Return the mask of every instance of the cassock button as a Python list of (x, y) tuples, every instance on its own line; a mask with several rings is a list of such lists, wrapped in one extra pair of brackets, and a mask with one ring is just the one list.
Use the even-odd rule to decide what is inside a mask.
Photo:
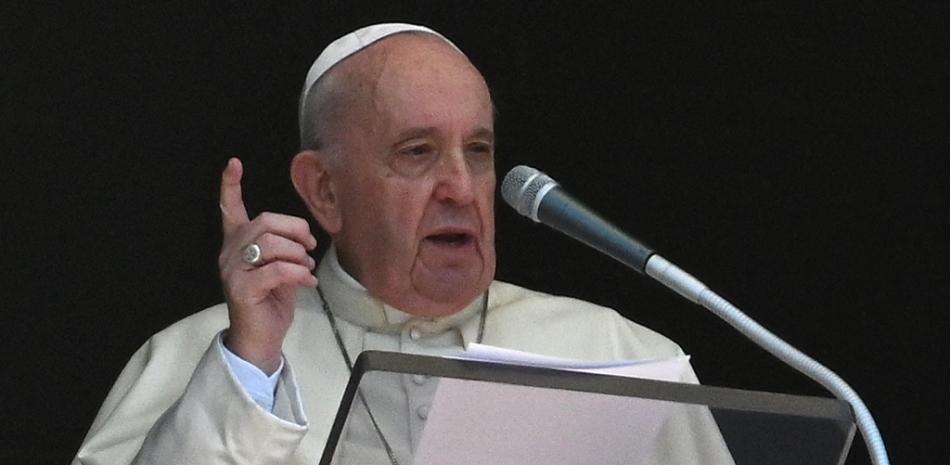
[(416, 413), (421, 420), (426, 420), (428, 416), (429, 412), (429, 406), (427, 405), (423, 405), (419, 407), (418, 408)]
[(410, 329), (409, 333), (409, 337), (413, 340), (418, 340), (421, 336), (421, 332), (418, 328), (414, 327)]
[(428, 381), (429, 377), (425, 375), (419, 374), (414, 374), (412, 377), (412, 381), (417, 385), (422, 385), (426, 383)]

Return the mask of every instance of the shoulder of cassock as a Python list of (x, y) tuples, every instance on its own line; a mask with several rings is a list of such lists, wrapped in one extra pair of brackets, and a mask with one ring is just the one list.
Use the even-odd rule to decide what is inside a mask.
[[(195, 368), (216, 335), (228, 325), (227, 308), (225, 304), (219, 304), (184, 318), (150, 337), (132, 356), (120, 374), (102, 405), (90, 432), (96, 431), (101, 424), (109, 420), (111, 415), (106, 414), (125, 399), (138, 397), (147, 398), (156, 404), (166, 407), (175, 402), (189, 381)], [(144, 414), (143, 421), (147, 421)]]
[(665, 358), (682, 355), (683, 351), (678, 345), (661, 334), (628, 320), (612, 309), (574, 298), (552, 295), (497, 281), (491, 286), (489, 315), (485, 330), (485, 343), (520, 350), (555, 356), (593, 360), (643, 359)]

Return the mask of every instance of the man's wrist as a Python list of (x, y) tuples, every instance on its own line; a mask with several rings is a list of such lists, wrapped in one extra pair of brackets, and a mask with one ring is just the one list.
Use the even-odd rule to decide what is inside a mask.
[(229, 352), (238, 357), (243, 361), (253, 365), (267, 376), (272, 376), (283, 364), (281, 351), (279, 347), (276, 350), (272, 349), (262, 349), (252, 344), (247, 344), (243, 343), (243, 339), (239, 337), (232, 337), (232, 331), (227, 329), (222, 336), (222, 341), (225, 347)]
[(272, 374), (268, 375), (258, 367), (231, 351), (224, 343), (224, 334), (219, 341), (221, 350), (233, 376), (252, 400), (268, 412), (272, 411), (274, 402), (274, 393), (284, 365), (282, 356), (276, 369)]

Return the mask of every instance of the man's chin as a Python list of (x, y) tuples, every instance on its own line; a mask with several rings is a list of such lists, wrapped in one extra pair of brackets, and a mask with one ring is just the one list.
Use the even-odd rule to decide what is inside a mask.
[(427, 308), (413, 309), (417, 312), (430, 316), (442, 316), (454, 313), (462, 309), (469, 304), (485, 290), (490, 281), (482, 278), (482, 266), (476, 270), (451, 268), (440, 270), (422, 270), (413, 277), (413, 287), (417, 295), (427, 302), (419, 302)]

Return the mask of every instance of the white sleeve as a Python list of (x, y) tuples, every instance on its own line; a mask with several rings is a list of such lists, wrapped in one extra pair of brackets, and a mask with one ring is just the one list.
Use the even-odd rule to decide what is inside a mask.
[(277, 383), (284, 367), (283, 356), (278, 368), (272, 375), (268, 376), (256, 366), (244, 360), (229, 350), (223, 343), (221, 337), (215, 338), (215, 343), (222, 352), (233, 376), (255, 402), (268, 412), (273, 412), (274, 394)]
[(198, 345), (185, 340), (196, 338), (192, 333), (179, 337), (153, 337), (137, 351), (116, 382), (73, 461), (73, 465), (157, 465), (173, 463), (198, 463), (212, 465), (282, 465), (290, 462), (309, 428), (291, 363), (285, 361), (273, 394), (273, 412), (262, 408), (238, 380), (227, 360), (219, 334), (209, 341), (204, 352), (194, 350)]

